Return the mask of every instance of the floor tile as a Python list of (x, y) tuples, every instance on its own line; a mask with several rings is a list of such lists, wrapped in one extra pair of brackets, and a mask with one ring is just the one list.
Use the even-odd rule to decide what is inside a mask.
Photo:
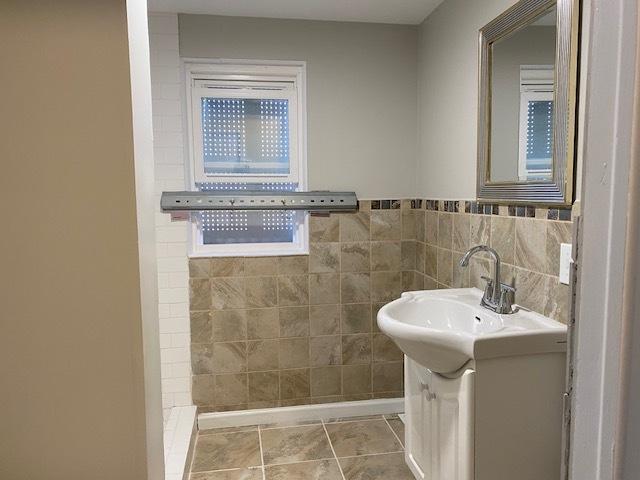
[(398, 418), (393, 419), (387, 419), (387, 421), (403, 445), (404, 447), (405, 437), (405, 431), (404, 422)]
[(342, 480), (342, 476), (340, 472), (338, 464), (336, 460), (321, 460), (315, 461), (282, 465), (267, 466), (265, 470), (266, 476), (266, 480)]
[(189, 480), (263, 480), (262, 469), (258, 467), (259, 468), (226, 470), (220, 471), (197, 473), (192, 473)]
[(342, 458), (339, 460), (346, 480), (369, 480), (376, 479), (384, 480), (388, 479), (399, 480), (415, 480), (413, 475), (405, 463), (404, 457), (404, 453), (395, 453), (378, 455), (362, 456), (347, 458)]
[(198, 472), (248, 467), (261, 465), (259, 436), (257, 431), (223, 433), (198, 436), (192, 468), (192, 472)]
[(326, 428), (337, 457), (346, 457), (360, 455), (394, 452), (401, 451), (403, 447), (397, 440), (394, 434), (383, 418), (379, 420), (374, 420), (340, 423), (327, 424)]
[(303, 426), (283, 428), (267, 429), (261, 431), (264, 461), (265, 465), (269, 464), (292, 463), (310, 460), (314, 460), (329, 459), (333, 457), (330, 445), (322, 425), (312, 425), (310, 426)]

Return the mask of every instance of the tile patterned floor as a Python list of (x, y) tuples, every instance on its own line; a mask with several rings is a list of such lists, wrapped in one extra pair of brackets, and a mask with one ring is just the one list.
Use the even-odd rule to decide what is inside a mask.
[(330, 420), (291, 425), (267, 425), (207, 430), (199, 431), (190, 476), (190, 480), (373, 480), (378, 479), (415, 480), (404, 461), (404, 425), (396, 415), (334, 419)]

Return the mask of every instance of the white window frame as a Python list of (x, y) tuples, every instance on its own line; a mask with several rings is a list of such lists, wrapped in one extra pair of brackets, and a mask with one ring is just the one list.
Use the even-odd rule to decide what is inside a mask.
[[(519, 144), (518, 167), (518, 175), (520, 181), (527, 181), (531, 172), (540, 173), (547, 173), (548, 171), (537, 170), (533, 171), (526, 168), (528, 103), (532, 101), (554, 101), (554, 65), (522, 65), (520, 68), (520, 96), (519, 119)], [(547, 170), (552, 174), (552, 169)]]
[[(268, 183), (273, 182), (296, 183), (299, 191), (307, 190), (307, 167), (306, 62), (240, 60), (222, 59), (183, 59), (185, 85), (186, 89), (184, 120), (187, 127), (186, 155), (189, 160), (187, 167), (188, 188), (195, 191), (197, 182), (227, 182)], [(205, 175), (202, 157), (197, 154), (198, 148), (197, 142), (201, 142), (199, 110), (194, 109), (194, 99), (201, 99), (201, 81), (213, 83), (235, 81), (246, 83), (268, 81), (279, 87), (284, 85), (290, 102), (289, 112), (290, 124), (290, 171), (288, 175), (243, 175), (239, 174), (221, 175)], [(303, 255), (309, 253), (308, 230), (308, 214), (303, 211), (295, 212), (297, 228), (294, 234), (294, 242), (253, 243), (208, 245), (202, 244), (202, 235), (194, 215), (191, 220), (191, 227), (189, 231), (189, 257)], [(274, 98), (283, 98), (284, 90), (278, 90), (274, 93), (262, 90), (260, 97), (265, 98), (271, 94)], [(225, 90), (225, 96), (233, 91)], [(241, 96), (240, 92), (236, 91), (235, 96)]]

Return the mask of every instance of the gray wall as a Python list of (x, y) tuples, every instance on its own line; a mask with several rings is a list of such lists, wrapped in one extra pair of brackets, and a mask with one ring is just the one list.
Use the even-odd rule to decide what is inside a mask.
[(446, 0), (420, 25), (418, 82), (419, 100), (417, 190), (418, 196), (426, 198), (461, 199), (476, 198), (476, 145), (478, 84), (477, 71), (478, 30), (491, 20), (516, 2), (512, 0), (486, 0), (480, 1)]
[(512, 181), (518, 179), (520, 89), (520, 65), (552, 65), (555, 61), (555, 47), (556, 31), (555, 26), (529, 26), (508, 38), (495, 44), (493, 48), (492, 99), (491, 178), (495, 181)]
[(197, 15), (179, 15), (181, 57), (192, 57), (282, 60), (302, 60), (307, 62), (308, 86), (308, 176), (310, 189), (354, 190), (363, 198), (405, 198), (415, 195), (417, 92), (417, 27), (395, 25), (262, 19)]

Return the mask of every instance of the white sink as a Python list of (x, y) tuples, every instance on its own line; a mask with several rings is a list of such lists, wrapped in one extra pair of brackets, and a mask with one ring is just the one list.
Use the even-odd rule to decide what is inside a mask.
[(483, 293), (475, 288), (404, 292), (400, 298), (380, 308), (377, 319), (380, 330), (392, 338), (405, 354), (431, 371), (446, 374), (455, 372), (460, 369), (470, 360), (477, 360), (490, 358), (566, 351), (566, 326), (545, 316), (516, 307), (516, 312), (512, 314), (497, 314), (479, 305)]

